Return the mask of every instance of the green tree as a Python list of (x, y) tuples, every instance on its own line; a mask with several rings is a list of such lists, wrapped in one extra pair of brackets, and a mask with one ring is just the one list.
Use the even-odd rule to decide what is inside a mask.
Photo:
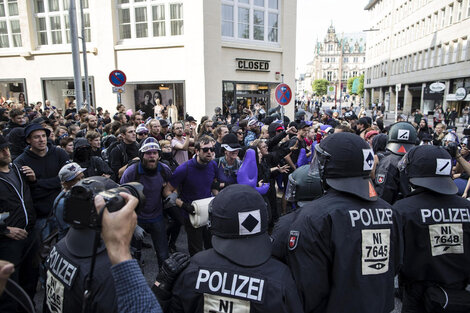
[(360, 81), (359, 81), (360, 83), (358, 89), (358, 93), (360, 97), (363, 97), (364, 91), (364, 74), (360, 75), (362, 76), (359, 76)]
[(328, 85), (330, 84), (328, 80), (324, 79), (316, 79), (318, 80), (314, 80), (312, 84), (312, 88), (315, 94), (319, 96), (322, 96), (326, 94)]
[(348, 79), (347, 83), (347, 87), (348, 93), (352, 94), (350, 93), (352, 93), (352, 88), (354, 80), (358, 77), (352, 77)]

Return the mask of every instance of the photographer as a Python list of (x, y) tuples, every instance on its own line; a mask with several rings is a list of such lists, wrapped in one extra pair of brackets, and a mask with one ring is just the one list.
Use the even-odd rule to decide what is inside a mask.
[[(162, 311), (152, 292), (148, 286), (136, 260), (132, 259), (129, 250), (130, 243), (137, 221), (137, 217), (135, 210), (138, 204), (138, 200), (134, 197), (128, 194), (120, 192), (127, 204), (118, 211), (110, 213), (105, 207), (102, 220), (102, 237), (105, 243), (110, 261), (112, 265), (111, 272), (114, 279), (115, 294), (117, 299), (117, 304), (119, 312), (124, 312), (141, 313), (139, 312), (161, 313)], [(96, 208), (100, 211), (105, 205), (103, 198), (100, 196), (96, 196), (94, 201)]]
[[(92, 312), (117, 312), (116, 296), (113, 279), (111, 273), (111, 263), (102, 240), (99, 241), (96, 251), (91, 289), (86, 280), (90, 276), (92, 260), (94, 253), (94, 242), (97, 235), (97, 230), (84, 226), (74, 225), (67, 217), (73, 214), (73, 218), (87, 214), (86, 208), (79, 204), (74, 208), (65, 200), (64, 220), (70, 224), (70, 228), (65, 237), (58, 242), (52, 249), (45, 264), (47, 273), (44, 312), (75, 312), (79, 311)], [(109, 179), (102, 177), (93, 177), (93, 179), (102, 182), (106, 190), (119, 186)], [(84, 294), (86, 289), (90, 290), (88, 301), (85, 301)]]

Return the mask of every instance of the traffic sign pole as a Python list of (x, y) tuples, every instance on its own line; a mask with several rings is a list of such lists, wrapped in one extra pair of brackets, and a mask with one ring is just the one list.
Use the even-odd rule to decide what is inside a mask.
[[(282, 126), (283, 124), (286, 130), (288, 125), (285, 125), (284, 124), (284, 107), (285, 106), (281, 106), (280, 113), (281, 111), (281, 118)], [(281, 74), (281, 83), (284, 84), (284, 74)]]
[[(124, 85), (126, 82), (126, 76), (123, 71), (117, 70), (115, 70), (111, 72), (109, 76), (109, 80), (112, 85), (116, 87), (120, 87)], [(117, 104), (120, 105), (121, 103), (121, 94), (119, 91), (117, 94)]]

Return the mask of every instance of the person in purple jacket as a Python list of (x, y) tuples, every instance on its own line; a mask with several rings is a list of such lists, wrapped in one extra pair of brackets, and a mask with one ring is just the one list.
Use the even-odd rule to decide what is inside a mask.
[[(160, 146), (154, 138), (148, 137), (143, 143), (139, 151), (139, 155), (140, 161), (132, 165), (126, 169), (120, 181), (121, 184), (131, 182), (140, 182), (144, 187), (143, 191), (146, 198), (146, 202), (144, 207), (138, 215), (138, 225), (144, 230), (151, 235), (154, 248), (156, 252), (159, 266), (163, 265), (163, 261), (169, 257), (165, 222), (163, 216), (163, 212), (162, 191), (172, 173), (169, 167), (159, 161)], [(142, 238), (136, 240), (135, 248), (137, 249), (136, 258), (140, 258), (139, 253), (142, 247)]]

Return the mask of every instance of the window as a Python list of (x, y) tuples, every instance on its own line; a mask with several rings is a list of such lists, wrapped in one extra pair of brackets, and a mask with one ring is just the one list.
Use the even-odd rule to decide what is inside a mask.
[(451, 49), (450, 54), (451, 52), (450, 58), (450, 62), (453, 63), (457, 62), (458, 58), (458, 56), (460, 49), (458, 41), (453, 41), (451, 45)]
[(440, 22), (441, 20), (440, 26), (442, 29), (445, 25), (446, 21), (446, 11), (444, 7), (442, 10), (441, 8), (441, 18)]
[(436, 49), (434, 48), (433, 47), (430, 51), (429, 67), (431, 68), (435, 66)]
[[(171, 36), (179, 36), (184, 34), (183, 9), (183, 4), (179, 2), (170, 2), (167, 0), (117, 0), (119, 31), (119, 36), (120, 40)], [(229, 17), (228, 13), (224, 15), (224, 10), (230, 11), (230, 6), (222, 7), (222, 21), (224, 26), (225, 17)]]
[(441, 45), (437, 47), (437, 53), (436, 66), (438, 66), (442, 65), (443, 53), (443, 48)]
[(235, 36), (234, 35), (234, 26), (233, 28), (234, 22), (234, 6), (232, 5), (222, 4), (222, 36), (231, 37)]
[(332, 73), (333, 72), (329, 71), (327, 73), (327, 80), (330, 81), (332, 80)]
[(7, 48), (22, 47), (21, 33), (18, 10), (18, 0), (0, 0), (0, 48)]
[(222, 36), (246, 40), (252, 40), (258, 42), (275, 43), (279, 43), (279, 0), (222, 0)]
[(174, 3), (170, 4), (170, 11), (171, 31), (171, 35), (173, 36), (182, 35), (183, 33), (183, 4), (181, 3)]
[[(39, 46), (50, 45), (58, 45), (70, 43), (70, 32), (69, 15), (68, 11), (69, 7), (69, 0), (34, 0), (34, 12), (37, 37), (37, 43)], [(91, 32), (88, 0), (83, 1), (84, 14), (85, 38), (88, 43), (91, 39)], [(78, 32), (80, 35), (80, 29), (81, 29), (79, 16), (77, 13)], [(79, 7), (79, 3), (77, 3), (77, 10)]]
[(449, 21), (448, 24), (451, 25), (452, 25), (453, 21), (453, 5), (450, 5), (448, 8), (448, 13), (449, 19), (448, 17)]
[(467, 58), (468, 43), (467, 38), (463, 38), (460, 46), (461, 50), (460, 54), (459, 61), (465, 61)]

